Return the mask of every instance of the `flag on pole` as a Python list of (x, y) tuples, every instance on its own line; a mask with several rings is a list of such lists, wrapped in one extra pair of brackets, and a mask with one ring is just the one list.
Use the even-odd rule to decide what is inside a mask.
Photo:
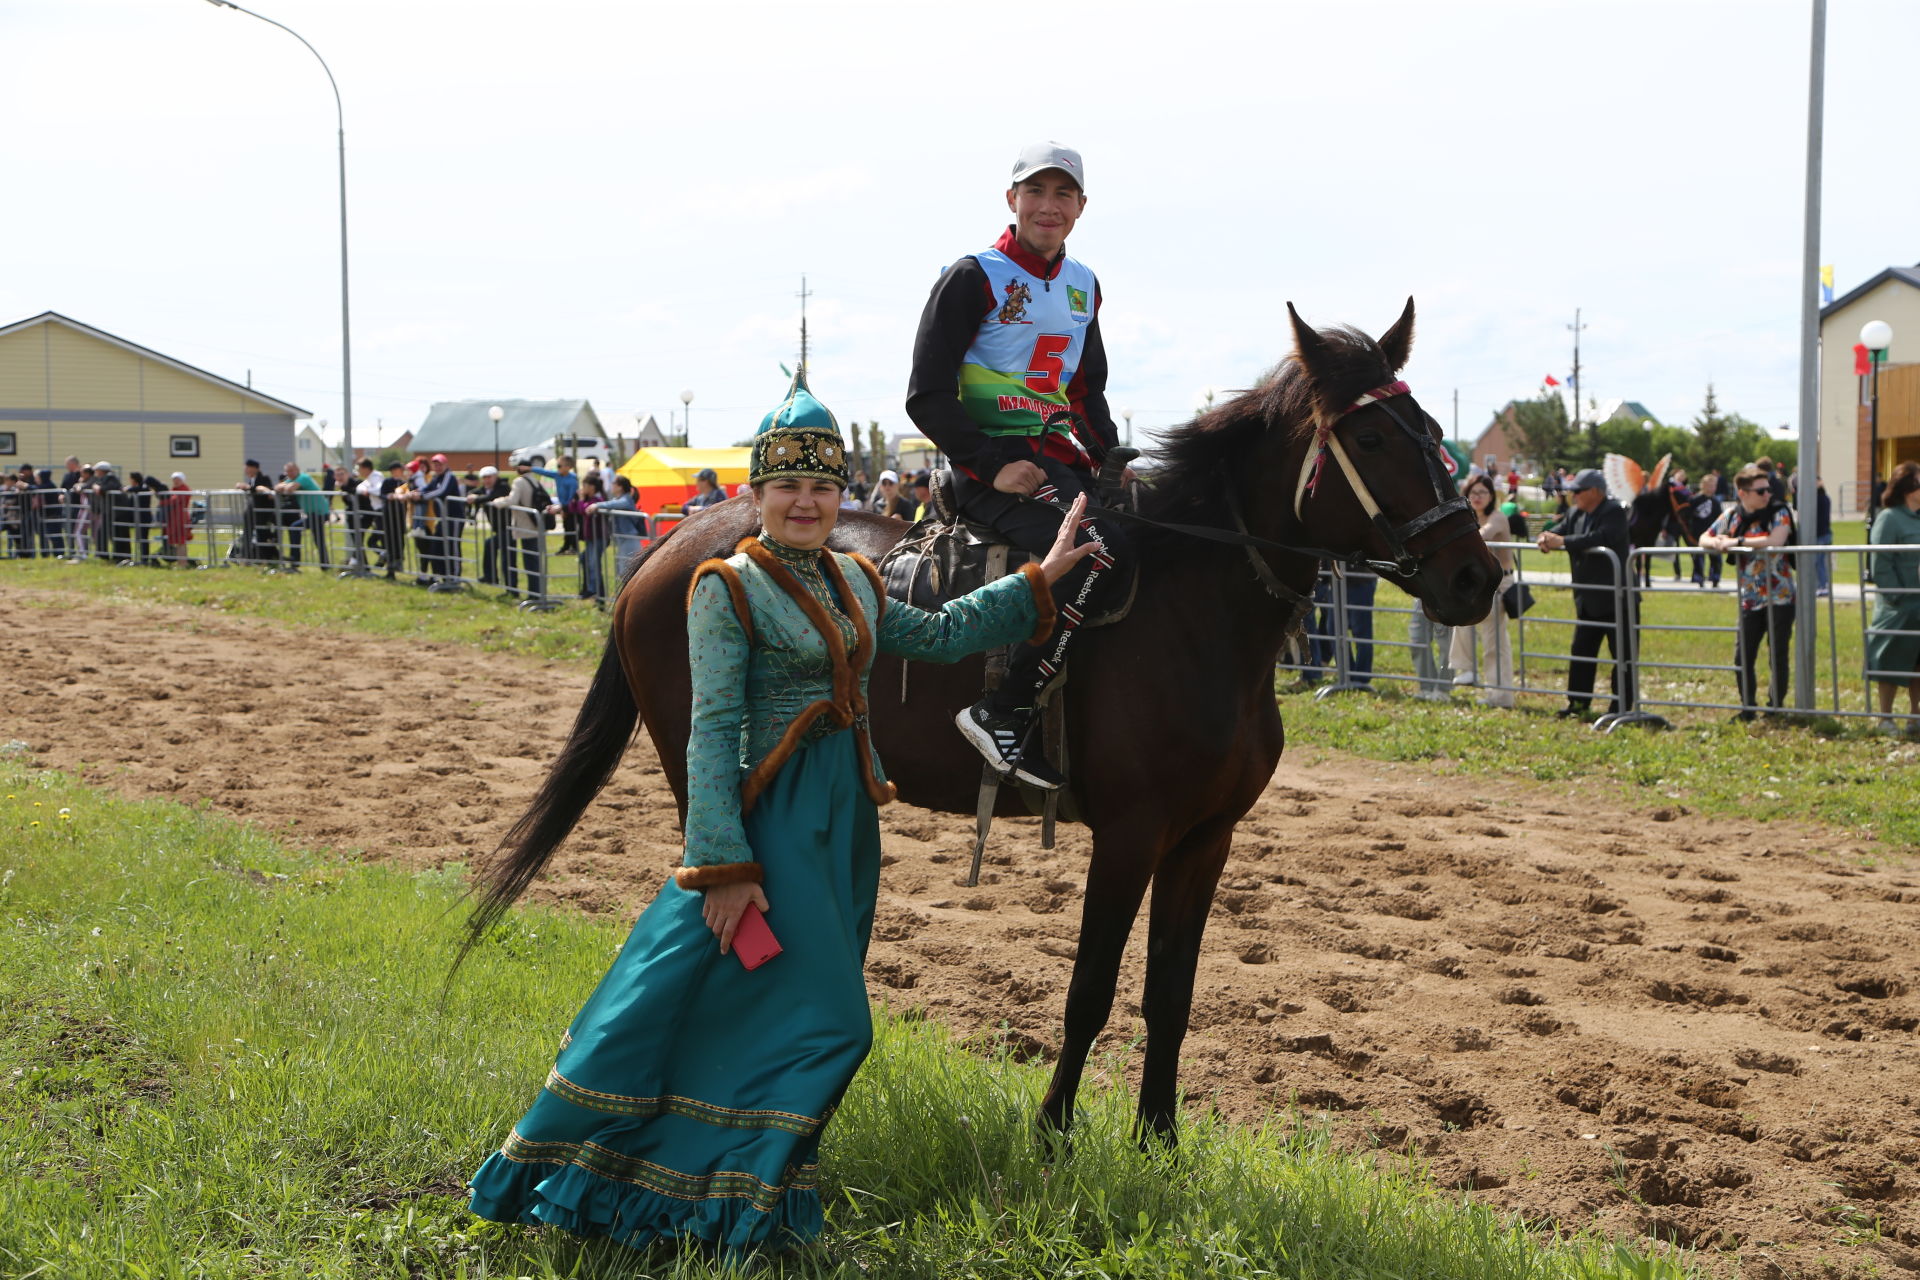
[(1852, 349), (1855, 357), (1854, 371), (1857, 376), (1867, 376), (1871, 371), (1871, 353), (1864, 343), (1855, 343)]
[(1834, 269), (1832, 265), (1825, 265), (1820, 268), (1820, 280), (1823, 305), (1830, 305), (1834, 299)]
[(1553, 375), (1549, 374), (1544, 377), (1544, 384), (1549, 387), (1557, 387), (1561, 385)]

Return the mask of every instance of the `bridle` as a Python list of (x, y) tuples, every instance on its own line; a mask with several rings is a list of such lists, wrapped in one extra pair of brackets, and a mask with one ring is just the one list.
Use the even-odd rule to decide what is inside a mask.
[[(1408, 550), (1407, 542), (1451, 514), (1471, 512), (1467, 500), (1453, 489), (1435, 432), (1416, 429), (1386, 401), (1410, 393), (1406, 383), (1397, 381), (1365, 393), (1339, 413), (1327, 416), (1315, 429), (1315, 445), (1304, 461), (1296, 486), (1294, 513), (1301, 520), (1305, 500), (1315, 493), (1326, 455), (1333, 455), (1366, 513), (1388, 544), (1393, 559), (1380, 560), (1358, 555), (1344, 555), (1317, 546), (1296, 546), (1256, 536), (1250, 532), (1236, 497), (1235, 477), (1223, 475), (1225, 503), (1234, 531), (1155, 520), (1124, 509), (1106, 508), (1090, 515), (1241, 547), (1258, 580), (1268, 595), (1291, 604), (1296, 611), (1312, 608), (1312, 600), (1280, 582), (1262, 552), (1276, 552), (1338, 563), (1355, 570), (1412, 577), (1428, 557), (1460, 537), (1478, 530), (1471, 519), (1420, 553)], [(1421, 447), (1427, 475), (1434, 488), (1436, 505), (1396, 528), (1384, 513), (1333, 430), (1340, 421), (1366, 407), (1377, 407)], [(1090, 451), (1098, 460), (1104, 451), (1116, 455), (1110, 461), (1122, 464), (1137, 456), (1132, 449)], [(1023, 496), (1021, 502), (1039, 501)]]
[[(1350, 561), (1377, 570), (1388, 569), (1405, 577), (1411, 577), (1429, 555), (1474, 529), (1469, 522), (1421, 552), (1411, 552), (1406, 543), (1446, 517), (1469, 509), (1466, 499), (1453, 490), (1434, 431), (1416, 428), (1387, 402), (1410, 392), (1406, 382), (1396, 381), (1364, 393), (1339, 413), (1324, 416), (1316, 426), (1314, 446), (1304, 460), (1295, 488), (1294, 515), (1304, 523), (1304, 501), (1315, 494), (1327, 456), (1332, 455), (1365, 512), (1390, 547), (1391, 561)], [(1379, 505), (1335, 431), (1340, 421), (1367, 407), (1377, 407), (1420, 447), (1427, 477), (1433, 486), (1437, 504), (1403, 524), (1395, 527)]]

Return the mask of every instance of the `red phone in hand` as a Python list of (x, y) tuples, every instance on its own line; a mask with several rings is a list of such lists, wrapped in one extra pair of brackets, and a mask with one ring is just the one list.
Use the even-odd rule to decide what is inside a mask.
[(750, 902), (741, 916), (732, 941), (732, 949), (746, 970), (753, 971), (784, 950), (768, 926), (763, 913), (757, 905)]

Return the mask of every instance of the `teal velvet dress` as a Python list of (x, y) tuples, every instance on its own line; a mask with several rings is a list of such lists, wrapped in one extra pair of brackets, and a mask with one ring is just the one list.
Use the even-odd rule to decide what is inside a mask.
[[(1006, 578), (931, 613), (883, 598), (870, 566), (856, 557), (789, 549), (762, 536), (729, 559), (702, 564), (690, 590), (688, 624), (693, 683), (685, 865), (643, 912), (619, 956), (564, 1034), (557, 1059), (533, 1105), (472, 1179), (472, 1210), (495, 1221), (553, 1225), (639, 1247), (666, 1237), (695, 1237), (729, 1251), (790, 1246), (818, 1236), (824, 1221), (816, 1180), (820, 1135), (871, 1045), (871, 1023), (863, 971), (877, 891), (880, 850), (876, 805), (892, 797), (866, 732), (866, 677), (876, 651), (938, 662), (1030, 638), (1052, 624), (1052, 602), (1036, 572)], [(719, 948), (702, 915), (703, 893), (680, 884), (759, 878), (770, 905), (766, 920), (785, 951), (751, 973)]]

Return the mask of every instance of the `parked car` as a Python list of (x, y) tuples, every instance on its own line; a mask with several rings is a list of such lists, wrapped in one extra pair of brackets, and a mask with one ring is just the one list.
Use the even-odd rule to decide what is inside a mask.
[(561, 455), (570, 455), (577, 459), (594, 458), (606, 463), (612, 461), (612, 444), (601, 437), (582, 435), (557, 437), (513, 450), (508, 457), (508, 466), (512, 467), (525, 460), (536, 466), (548, 466)]

